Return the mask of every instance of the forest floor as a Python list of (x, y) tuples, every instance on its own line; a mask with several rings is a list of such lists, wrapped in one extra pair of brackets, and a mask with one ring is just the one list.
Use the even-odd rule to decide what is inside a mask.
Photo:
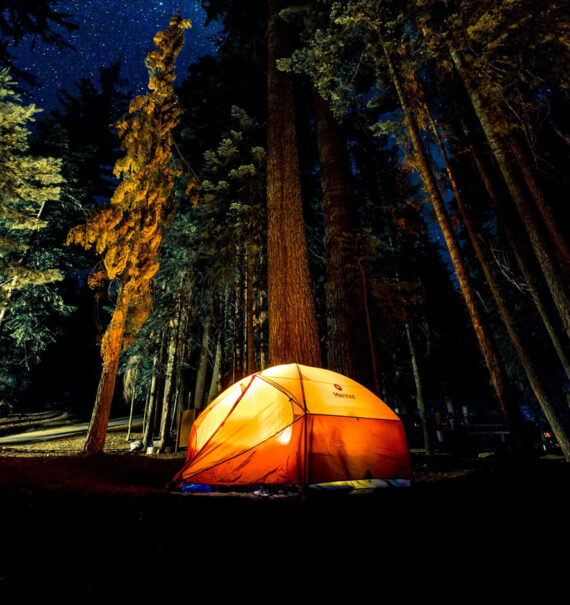
[(184, 453), (156, 456), (129, 453), (124, 431), (109, 433), (106, 454), (86, 458), (80, 454), (82, 437), (0, 449), (0, 601), (1, 605), (180, 601), (200, 603), (403, 603), (407, 602), (541, 604), (568, 603), (568, 557), (559, 553), (570, 537), (566, 494), (570, 467), (556, 459), (518, 463), (493, 457), (468, 459), (413, 454), (414, 480), (412, 488), (387, 490), (372, 496), (323, 496), (302, 500), (189, 495), (170, 492), (164, 488), (183, 464)]

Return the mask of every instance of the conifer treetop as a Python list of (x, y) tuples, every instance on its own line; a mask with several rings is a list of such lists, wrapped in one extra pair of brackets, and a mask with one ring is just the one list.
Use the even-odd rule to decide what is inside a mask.
[(191, 23), (174, 14), (167, 29), (158, 33), (153, 40), (157, 48), (148, 54), (146, 64), (149, 70), (149, 93), (133, 98), (127, 113), (116, 124), (125, 155), (115, 163), (114, 175), (121, 180), (108, 206), (100, 210), (85, 223), (70, 230), (68, 242), (95, 249), (100, 254), (108, 279), (120, 279), (123, 297), (129, 310), (129, 322), (126, 335), (134, 334), (147, 317), (151, 304), (150, 283), (158, 268), (158, 254), (164, 231), (172, 215), (171, 193), (180, 171), (172, 166), (173, 129), (178, 125), (182, 111), (174, 92), (174, 62), (183, 45), (185, 30)]

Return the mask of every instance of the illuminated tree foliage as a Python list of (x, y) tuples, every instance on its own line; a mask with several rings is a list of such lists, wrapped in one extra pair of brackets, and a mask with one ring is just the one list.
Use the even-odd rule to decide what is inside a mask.
[(32, 284), (38, 285), (52, 282), (63, 277), (57, 269), (42, 270), (26, 264), (26, 256), (35, 232), (47, 226), (43, 216), (47, 204), (59, 200), (63, 180), (60, 173), (61, 161), (53, 158), (30, 157), (27, 152), (29, 132), (27, 125), (38, 111), (33, 105), (23, 106), (19, 104), (19, 97), (13, 91), (14, 86), (6, 70), (0, 74), (0, 221), (0, 268), (2, 275), (1, 293), (3, 306), (0, 317), (1, 323), (6, 311), (6, 306), (13, 292)]
[(55, 340), (56, 330), (51, 324), (54, 315), (66, 315), (70, 310), (64, 302), (56, 282), (60, 282), (69, 266), (70, 258), (61, 249), (63, 242), (57, 235), (57, 226), (66, 212), (76, 205), (74, 200), (62, 197), (62, 188), (65, 183), (61, 173), (61, 160), (50, 157), (31, 156), (29, 146), (29, 125), (39, 110), (32, 106), (23, 106), (7, 71), (1, 71), (0, 76), (0, 340), (2, 351), (2, 379), (0, 387), (3, 395), (16, 399), (23, 385), (22, 381), (32, 362), (37, 362), (47, 346)]
[(151, 281), (158, 268), (158, 254), (161, 241), (171, 215), (170, 198), (178, 171), (172, 166), (172, 131), (178, 123), (182, 112), (174, 93), (174, 61), (184, 45), (184, 30), (191, 25), (176, 15), (171, 20), (168, 29), (157, 34), (154, 41), (157, 48), (148, 54), (146, 61), (150, 76), (149, 83), (150, 93), (132, 99), (128, 114), (116, 124), (125, 156), (115, 164), (115, 176), (122, 179), (114, 194), (109, 206), (99, 211), (84, 224), (74, 228), (69, 235), (68, 241), (88, 248), (94, 246), (97, 253), (103, 255), (102, 264), (92, 273), (91, 282), (96, 288), (108, 280), (116, 280), (118, 284), (117, 300), (110, 324), (102, 339), (101, 350), (103, 368), (88, 435), (84, 447), (86, 453), (103, 451), (121, 349), (131, 343), (134, 335), (147, 318), (151, 303)]

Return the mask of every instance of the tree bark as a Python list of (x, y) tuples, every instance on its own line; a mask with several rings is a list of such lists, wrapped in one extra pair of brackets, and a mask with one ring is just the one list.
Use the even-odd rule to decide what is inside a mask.
[(428, 193), (447, 246), (471, 319), (483, 355), (505, 420), (513, 438), (513, 447), (517, 453), (525, 449), (525, 440), (521, 425), (522, 420), (514, 399), (503, 364), (491, 335), (487, 322), (480, 309), (473, 286), (440, 191), (430, 161), (423, 144), (415, 117), (385, 43), (381, 40), (388, 67), (403, 111), (406, 125), (413, 144), (416, 159), (424, 185)]
[(128, 300), (123, 293), (123, 287), (120, 286), (119, 294), (110, 324), (103, 338), (102, 348), (103, 362), (103, 368), (97, 391), (95, 403), (86, 439), (83, 448), (84, 454), (93, 454), (103, 452), (105, 444), (111, 408), (115, 386), (128, 309)]
[(516, 322), (508, 307), (499, 282), (495, 279), (473, 226), (468, 212), (461, 195), (448, 159), (447, 153), (437, 127), (431, 116), (428, 109), (426, 108), (427, 113), (442, 157), (455, 198), (462, 219), (470, 242), (474, 250), (498, 309), (500, 317), (506, 329), (513, 346), (526, 375), (532, 390), (547, 420), (560, 445), (566, 461), (570, 461), (570, 443), (556, 411), (550, 401), (545, 388), (527, 351), (522, 339)]
[(291, 77), (277, 69), (276, 60), (288, 52), (286, 41), (286, 26), (278, 15), (282, 4), (281, 0), (268, 0), (268, 132), (267, 155), (267, 233), (269, 344), (270, 363), (274, 365), (292, 362), (321, 367), (321, 358), (309, 265), (303, 214), (296, 135), (293, 89)]
[(350, 230), (350, 219), (349, 206), (351, 193), (348, 160), (339, 127), (327, 103), (314, 87), (313, 94), (315, 103), (319, 160), (320, 166), (325, 232), (326, 264), (326, 305), (327, 337), (326, 356), (328, 368), (349, 376), (353, 376), (353, 363), (350, 342), (351, 327), (348, 288), (346, 281), (346, 238)]
[(522, 186), (516, 174), (506, 146), (496, 133), (492, 118), (483, 98), (479, 93), (463, 64), (461, 56), (455, 49), (451, 48), (450, 54), (459, 75), (471, 100), (472, 104), (509, 191), (528, 235), (535, 254), (539, 262), (550, 291), (559, 313), (566, 332), (570, 338), (570, 299), (566, 291), (565, 283), (558, 265), (551, 252), (547, 241), (538, 225)]
[(426, 454), (431, 455), (432, 451), (427, 414), (424, 401), (421, 381), (418, 364), (409, 323), (405, 322), (405, 329), (408, 342), (413, 373), (416, 390), (416, 400), (422, 428), (423, 434), (424, 447)]

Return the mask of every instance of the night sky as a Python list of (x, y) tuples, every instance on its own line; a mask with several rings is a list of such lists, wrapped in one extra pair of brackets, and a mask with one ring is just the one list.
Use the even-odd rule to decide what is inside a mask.
[(177, 70), (179, 81), (185, 76), (188, 66), (201, 56), (214, 53), (214, 45), (206, 37), (216, 33), (218, 27), (212, 23), (205, 29), (205, 15), (198, 0), (68, 0), (62, 3), (62, 11), (71, 14), (70, 20), (78, 25), (79, 29), (71, 34), (64, 33), (66, 38), (74, 48), (61, 50), (36, 40), (35, 46), (30, 40), (11, 51), (17, 58), (16, 66), (36, 77), (39, 86), (26, 87), (28, 102), (33, 102), (46, 110), (54, 109), (61, 90), (75, 91), (73, 83), (83, 77), (95, 80), (98, 76), (98, 67), (108, 65), (118, 59), (122, 61), (122, 76), (126, 81), (127, 91), (138, 94), (145, 90), (149, 75), (143, 63), (148, 50), (154, 48), (152, 40), (156, 32), (167, 27), (171, 15), (176, 12), (192, 20), (192, 28), (186, 31), (186, 43), (177, 61)]

